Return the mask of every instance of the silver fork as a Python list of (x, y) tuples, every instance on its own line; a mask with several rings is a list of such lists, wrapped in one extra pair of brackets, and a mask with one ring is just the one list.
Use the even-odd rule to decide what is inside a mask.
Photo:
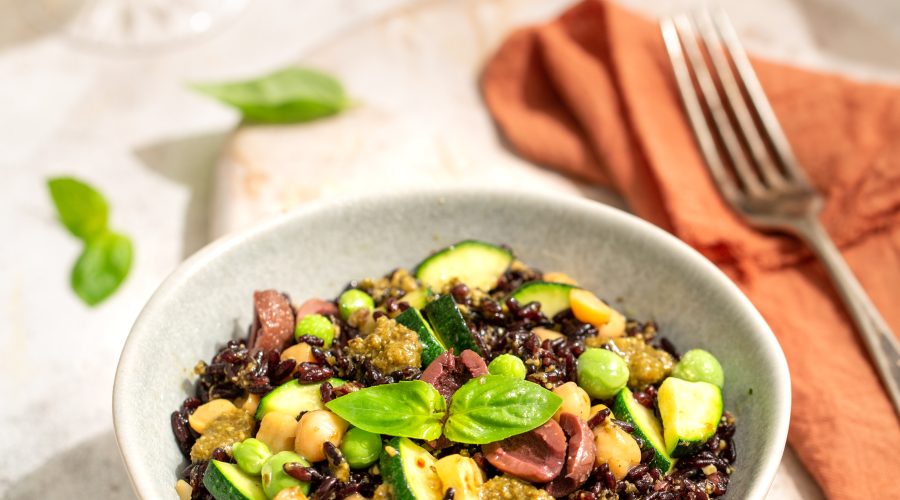
[(723, 197), (736, 212), (758, 229), (791, 233), (804, 241), (821, 260), (861, 335), (898, 415), (900, 415), (900, 344), (844, 260), (818, 219), (823, 198), (807, 180), (793, 154), (732, 25), (721, 11), (701, 11), (691, 16), (681, 15), (660, 21), (661, 30), (686, 112), (708, 168)]

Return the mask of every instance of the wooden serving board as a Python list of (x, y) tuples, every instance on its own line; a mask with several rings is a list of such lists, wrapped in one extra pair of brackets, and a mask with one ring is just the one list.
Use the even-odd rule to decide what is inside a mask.
[(605, 192), (583, 186), (563, 176), (527, 163), (505, 150), (482, 104), (477, 85), (480, 68), (505, 33), (516, 26), (549, 18), (570, 2), (557, 0), (475, 1), (448, 0), (415, 4), (346, 33), (306, 55), (301, 63), (323, 69), (338, 76), (355, 102), (353, 108), (331, 119), (293, 126), (245, 126), (236, 130), (226, 147), (217, 172), (211, 233), (216, 236), (252, 223), (266, 216), (321, 197), (372, 192), (394, 192), (434, 185), (471, 184), (514, 187), (587, 195), (615, 203), (617, 198)]

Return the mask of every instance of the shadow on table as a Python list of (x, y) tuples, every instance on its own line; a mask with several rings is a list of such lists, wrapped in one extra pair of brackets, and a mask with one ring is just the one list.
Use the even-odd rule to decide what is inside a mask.
[(209, 224), (210, 208), (212, 200), (215, 167), (223, 146), (230, 132), (212, 132), (191, 136), (163, 140), (140, 147), (134, 151), (135, 156), (149, 169), (187, 188), (191, 192), (183, 226), (183, 239), (182, 256), (187, 257), (203, 247), (210, 239)]
[(861, 63), (875, 67), (900, 71), (900, 29), (896, 21), (900, 16), (900, 3), (889, 0), (862, 2), (843, 2), (839, 0), (793, 0), (805, 12), (807, 25), (821, 50), (850, 61)]
[(44, 500), (81, 499), (104, 500), (135, 498), (112, 431), (112, 429), (78, 444), (54, 457), (10, 486), (3, 500)]

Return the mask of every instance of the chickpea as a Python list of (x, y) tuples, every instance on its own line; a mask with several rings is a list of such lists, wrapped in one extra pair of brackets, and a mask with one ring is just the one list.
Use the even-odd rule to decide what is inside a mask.
[(328, 441), (336, 446), (340, 445), (348, 426), (347, 422), (328, 410), (315, 410), (306, 413), (302, 416), (296, 430), (296, 436), (294, 445), (295, 451), (312, 462), (320, 461), (325, 459), (323, 444)]
[(598, 328), (598, 333), (597, 338), (602, 340), (601, 344), (606, 342), (613, 338), (617, 338), (622, 337), (625, 333), (626, 321), (626, 317), (622, 314), (614, 309), (611, 309), (611, 313), (609, 321), (604, 325)]
[(209, 425), (220, 416), (228, 412), (236, 409), (235, 405), (230, 401), (225, 399), (213, 399), (197, 408), (188, 418), (190, 427), (198, 433), (203, 434)]
[(179, 479), (175, 486), (176, 493), (178, 494), (180, 500), (190, 500), (192, 493), (192, 489), (191, 485), (184, 480)]
[(596, 449), (596, 465), (608, 464), (609, 470), (617, 480), (622, 480), (627, 474), (631, 468), (639, 464), (641, 460), (641, 450), (634, 438), (616, 425), (608, 420), (594, 429)]
[(551, 390), (556, 394), (562, 398), (562, 404), (553, 417), (557, 421), (562, 413), (570, 413), (578, 417), (583, 420), (587, 420), (589, 416), (590, 406), (590, 399), (587, 393), (574, 382), (567, 382)]
[(260, 399), (260, 395), (251, 393), (247, 393), (245, 396), (241, 396), (234, 401), (234, 405), (239, 408), (252, 415), (256, 413)]
[(301, 488), (297, 486), (294, 487), (286, 488), (279, 491), (278, 494), (273, 497), (273, 500), (308, 500), (308, 498), (303, 492)]
[(290, 451), (294, 449), (293, 441), (297, 432), (298, 423), (291, 414), (273, 411), (266, 414), (260, 423), (259, 431), (257, 432), (256, 439), (268, 446), (272, 453), (278, 453), (284, 451)]
[[(597, 404), (590, 407), (588, 421), (592, 418), (598, 413), (603, 410), (608, 408), (605, 404)], [(610, 408), (610, 413), (607, 419), (616, 418), (612, 412)]]
[(313, 357), (310, 345), (304, 342), (301, 342), (288, 348), (283, 351), (280, 357), (281, 361), (288, 359), (293, 359), (296, 363), (298, 365), (303, 362), (314, 362), (315, 358)]
[(566, 337), (561, 333), (547, 328), (541, 327), (536, 327), (530, 331), (535, 334), (541, 341), (548, 340), (552, 341)]

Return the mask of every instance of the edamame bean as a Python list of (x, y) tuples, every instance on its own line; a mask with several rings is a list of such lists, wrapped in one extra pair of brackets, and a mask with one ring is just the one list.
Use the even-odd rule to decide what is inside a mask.
[(296, 325), (295, 330), (295, 339), (299, 339), (301, 336), (308, 335), (322, 339), (324, 343), (324, 348), (330, 348), (332, 344), (334, 336), (334, 326), (328, 318), (319, 314), (309, 314), (301, 319)]
[(355, 311), (362, 308), (374, 309), (374, 302), (371, 296), (360, 290), (356, 289), (350, 289), (341, 294), (338, 300), (338, 304), (341, 316), (345, 320)]
[(289, 475), (284, 471), (283, 467), (286, 463), (297, 462), (309, 467), (309, 462), (299, 455), (293, 452), (283, 451), (272, 456), (266, 461), (261, 470), (261, 477), (264, 491), (269, 499), (276, 496), (282, 489), (294, 487), (300, 487), (301, 491), (305, 494), (309, 492), (309, 483), (301, 481)]
[(493, 359), (488, 366), (489, 372), (494, 375), (505, 375), (520, 379), (524, 379), (527, 374), (527, 370), (523, 361), (517, 356), (510, 354), (503, 354)]
[(672, 373), (674, 377), (693, 382), (701, 381), (713, 384), (721, 388), (724, 386), (724, 374), (721, 366), (717, 359), (709, 352), (701, 349), (692, 349), (685, 353), (675, 367)]
[(238, 465), (243, 471), (253, 475), (259, 475), (265, 462), (272, 456), (271, 450), (265, 443), (254, 438), (248, 438), (241, 442), (235, 443), (232, 447), (232, 453)]
[(344, 437), (340, 447), (341, 451), (350, 467), (356, 469), (361, 469), (366, 468), (377, 462), (380, 457), (382, 450), (382, 441), (380, 435), (369, 432), (359, 428), (353, 428), (348, 431)]
[(601, 399), (607, 399), (616, 395), (621, 389), (625, 387), (629, 379), (629, 369), (622, 357), (608, 350), (596, 348), (589, 348), (577, 359), (577, 371), (578, 385), (585, 390), (590, 397)]

